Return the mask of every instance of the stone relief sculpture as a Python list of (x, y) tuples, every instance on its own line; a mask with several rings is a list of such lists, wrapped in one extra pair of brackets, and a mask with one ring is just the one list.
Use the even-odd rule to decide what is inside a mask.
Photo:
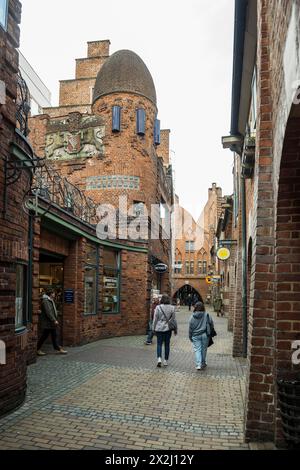
[(105, 135), (105, 125), (100, 125), (99, 120), (76, 115), (60, 121), (53, 121), (49, 127), (49, 132), (46, 139), (45, 155), (47, 159), (60, 160), (83, 158), (100, 157), (104, 156), (104, 149), (103, 138)]

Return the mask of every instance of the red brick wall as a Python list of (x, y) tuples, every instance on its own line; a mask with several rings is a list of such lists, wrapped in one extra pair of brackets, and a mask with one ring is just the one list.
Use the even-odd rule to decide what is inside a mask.
[(7, 187), (7, 204), (5, 209), (3, 200), (4, 188), (4, 158), (10, 158), (10, 144), (15, 140), (16, 114), (15, 100), (17, 95), (17, 85), (16, 74), (18, 70), (18, 55), (16, 49), (19, 45), (19, 25), (21, 18), (21, 5), (18, 1), (10, 0), (9, 4), (8, 27), (8, 34), (0, 27), (0, 80), (6, 83), (6, 104), (0, 106), (0, 139), (1, 143), (0, 150), (0, 230), (1, 234), (0, 247), (0, 339), (6, 343), (6, 365), (0, 365), (0, 415), (9, 411), (22, 403), (24, 399), (26, 390), (26, 362), (27, 330), (17, 335), (15, 329), (16, 266), (16, 262), (28, 262), (28, 217), (23, 210), (23, 198), (29, 187), (30, 175), (28, 171), (23, 171), (17, 183)]
[[(276, 279), (277, 283), (276, 298), (276, 376), (282, 378), (296, 378), (300, 371), (300, 366), (292, 363), (293, 342), (300, 339), (300, 215), (300, 159), (299, 155), (300, 137), (300, 117), (291, 117), (288, 123), (281, 163), (277, 208), (276, 247)], [(282, 439), (280, 414), (277, 413), (276, 437), (278, 441)]]
[[(297, 66), (293, 49), (300, 46), (295, 34), (295, 43), (289, 45), (289, 58), (288, 71), (285, 56), (287, 32), (290, 22), (292, 9), (294, 5), (297, 19), (299, 12), (299, 7), (295, 1), (270, 2), (263, 0), (258, 2), (258, 116), (257, 152), (254, 185), (254, 202), (253, 219), (255, 227), (253, 241), (253, 268), (251, 280), (249, 335), (249, 361), (250, 365), (249, 386), (247, 397), (246, 438), (258, 440), (275, 440), (281, 444), (280, 422), (276, 411), (277, 402), (276, 385), (277, 373), (283, 372), (291, 361), (290, 341), (299, 334), (296, 310), (299, 295), (297, 281), (298, 270), (297, 263), (298, 256), (297, 223), (298, 211), (296, 202), (299, 198), (297, 183), (293, 177), (297, 177), (297, 159), (296, 154), (298, 136), (292, 120), (287, 132), (286, 146), (282, 154), (287, 120), (291, 109), (292, 85), (291, 71), (296, 75)], [(278, 213), (277, 242), (276, 247), (276, 212)], [(286, 191), (290, 193), (291, 200), (287, 202)]]
[(71, 245), (70, 254), (64, 264), (64, 289), (75, 289), (75, 303), (71, 305), (64, 305), (63, 312), (64, 323), (63, 327), (64, 345), (71, 345), (82, 344), (108, 337), (130, 335), (145, 334), (149, 307), (148, 270), (147, 254), (121, 250), (121, 285), (120, 314), (103, 314), (102, 309), (102, 303), (103, 289), (102, 285), (103, 267), (103, 261), (102, 248), (100, 248), (99, 273), (99, 312), (95, 315), (84, 315), (84, 276), (86, 241), (81, 239)]

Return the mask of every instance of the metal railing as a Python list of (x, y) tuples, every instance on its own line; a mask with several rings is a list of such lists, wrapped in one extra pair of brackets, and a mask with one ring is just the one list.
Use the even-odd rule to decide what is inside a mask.
[(97, 207), (94, 201), (88, 197), (77, 187), (71, 183), (66, 178), (62, 176), (53, 168), (42, 159), (41, 164), (37, 164), (34, 174), (31, 190), (31, 193), (49, 203), (58, 206), (69, 213), (83, 221), (91, 225), (97, 225), (97, 215), (96, 213)]

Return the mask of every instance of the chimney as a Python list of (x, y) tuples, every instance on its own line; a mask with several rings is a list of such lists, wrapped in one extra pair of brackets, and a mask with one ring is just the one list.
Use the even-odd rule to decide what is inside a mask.
[(158, 156), (162, 158), (163, 160), (164, 165), (168, 167), (170, 164), (170, 130), (161, 130), (161, 135), (160, 133), (161, 141), (159, 148), (158, 146), (157, 152)]
[(99, 57), (109, 57), (110, 40), (100, 40), (98, 41), (92, 41), (88, 42), (88, 58)]

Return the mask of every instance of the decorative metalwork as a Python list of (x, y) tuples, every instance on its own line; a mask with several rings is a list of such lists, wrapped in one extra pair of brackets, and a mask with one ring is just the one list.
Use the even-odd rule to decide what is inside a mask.
[(97, 216), (97, 206), (92, 199), (88, 197), (77, 187), (71, 183), (64, 177), (63, 177), (53, 168), (47, 163), (44, 160), (41, 166), (37, 166), (33, 177), (33, 181), (30, 193), (28, 193), (26, 197), (25, 206), (34, 210), (39, 205), (39, 199), (47, 203), (48, 206), (45, 212), (48, 212), (53, 205), (55, 205), (77, 218), (91, 225), (96, 225), (98, 221)]
[(16, 114), (17, 126), (21, 133), (26, 137), (29, 135), (28, 121), (31, 107), (30, 102), (30, 95), (28, 87), (25, 81), (22, 76), (20, 70), (17, 77), (17, 93), (16, 110)]

